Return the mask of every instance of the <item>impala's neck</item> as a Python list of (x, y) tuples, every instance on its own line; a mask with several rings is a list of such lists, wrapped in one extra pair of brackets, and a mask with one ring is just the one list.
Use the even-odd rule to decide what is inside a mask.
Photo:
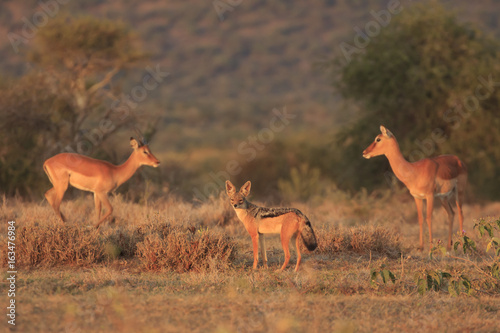
[(397, 142), (394, 138), (394, 140), (390, 142), (391, 146), (389, 150), (385, 154), (390, 164), (393, 171), (397, 178), (405, 184), (413, 179), (414, 175), (414, 168), (412, 164), (405, 159), (400, 150)]
[(139, 161), (138, 163), (134, 157), (134, 151), (127, 160), (122, 164), (118, 166), (116, 166), (115, 178), (117, 183), (117, 186), (119, 186), (125, 182), (129, 179), (130, 179), (140, 166)]

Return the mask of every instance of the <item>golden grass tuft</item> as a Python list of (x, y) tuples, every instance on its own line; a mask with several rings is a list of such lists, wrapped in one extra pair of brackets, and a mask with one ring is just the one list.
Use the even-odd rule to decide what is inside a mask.
[(344, 227), (330, 228), (321, 228), (316, 231), (316, 235), (318, 240), (318, 247), (316, 251), (326, 254), (333, 254), (341, 252), (350, 252), (358, 254), (386, 256), (393, 259), (399, 258), (404, 250), (400, 235), (387, 228), (379, 226), (360, 226), (348, 228)]
[[(211, 269), (223, 270), (228, 268), (236, 256), (236, 243), (231, 238), (220, 231), (173, 226), (168, 223), (154, 222), (125, 228), (121, 227), (104, 230), (100, 230), (82, 225), (72, 224), (51, 224), (47, 225), (29, 224), (19, 228), (17, 236), (17, 266), (30, 268), (39, 267), (76, 266), (83, 267), (101, 263), (106, 260), (111, 261), (119, 258), (132, 259), (138, 259), (140, 268), (151, 271), (169, 270), (179, 272), (198, 271), (205, 271)], [(7, 258), (4, 247), (2, 257)], [(2, 265), (7, 264), (5, 259)]]
[(104, 257), (104, 250), (101, 243), (100, 237), (100, 233), (94, 229), (84, 228), (73, 225), (62, 225), (54, 224), (52, 225), (29, 225), (21, 227), (18, 231), (17, 256), (17, 265), (20, 267), (49, 267), (65, 265), (76, 266), (87, 266), (101, 261)]
[(141, 263), (142, 268), (150, 271), (169, 270), (181, 273), (191, 271), (205, 271), (211, 269), (223, 270), (228, 268), (235, 257), (236, 253), (236, 243), (229, 237), (223, 233), (207, 229), (190, 230), (183, 228), (171, 226), (167, 224), (153, 226), (152, 231), (156, 231), (149, 234), (145, 237), (144, 241), (137, 245), (137, 256)]

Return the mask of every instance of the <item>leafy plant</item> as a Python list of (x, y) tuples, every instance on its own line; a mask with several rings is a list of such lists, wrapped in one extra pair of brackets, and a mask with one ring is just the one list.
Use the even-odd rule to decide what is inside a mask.
[(377, 288), (378, 288), (379, 284), (377, 281), (379, 277), (382, 279), (382, 282), (385, 286), (390, 280), (394, 285), (397, 279), (393, 272), (390, 271), (384, 263), (383, 262), (378, 269), (372, 269), (370, 273), (370, 283), (372, 287)]
[(473, 290), (472, 285), (468, 277), (461, 273), (454, 275), (450, 273), (439, 270), (425, 270), (415, 276), (416, 286), (417, 284), (417, 290), (420, 295), (423, 295), (430, 291), (438, 292), (447, 290), (452, 296), (457, 296), (463, 293), (470, 295)]
[(443, 255), (441, 256), (445, 256), (447, 252), (447, 250), (444, 246), (441, 240), (437, 240), (439, 241), (430, 249), (429, 254), (429, 258), (432, 259), (437, 255), (438, 256)]
[(458, 247), (462, 245), (463, 253), (465, 254), (468, 252), (476, 251), (476, 245), (474, 241), (464, 233), (462, 233), (460, 237), (455, 241), (454, 246), (454, 250), (457, 251)]
[(488, 243), (486, 249), (487, 253), (491, 249), (495, 250), (495, 254), (498, 258), (500, 255), (500, 238), (497, 236), (495, 236), (495, 230), (498, 234), (500, 231), (500, 219), (493, 221), (487, 221), (482, 219), (477, 223), (475, 224), (474, 229), (478, 230), (481, 237), (489, 237)]

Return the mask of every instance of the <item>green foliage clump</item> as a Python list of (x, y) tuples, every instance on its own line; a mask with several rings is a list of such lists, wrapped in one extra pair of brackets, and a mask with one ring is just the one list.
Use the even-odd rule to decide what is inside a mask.
[(473, 291), (471, 282), (467, 276), (459, 273), (454, 275), (440, 270), (425, 270), (415, 275), (415, 280), (419, 294), (423, 295), (430, 291), (438, 292), (446, 289), (452, 296), (458, 296), (461, 292), (470, 295)]

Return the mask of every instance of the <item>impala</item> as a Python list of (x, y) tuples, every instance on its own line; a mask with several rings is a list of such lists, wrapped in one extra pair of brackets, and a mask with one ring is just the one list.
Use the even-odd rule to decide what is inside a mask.
[[(133, 151), (127, 161), (122, 164), (117, 166), (108, 162), (73, 153), (61, 153), (46, 160), (43, 166), (44, 170), (53, 186), (45, 193), (45, 197), (54, 210), (58, 217), (64, 222), (65, 218), (60, 211), (60, 205), (64, 195), (69, 185), (81, 190), (93, 192), (96, 212), (97, 222), (96, 229), (112, 214), (113, 209), (108, 199), (108, 193), (114, 190), (130, 178), (137, 170), (141, 165), (147, 165), (155, 167), (159, 166), (160, 162), (151, 152), (148, 145), (131, 137), (130, 142)], [(101, 204), (103, 204), (107, 211), (101, 219)]]
[(432, 213), (434, 197), (438, 197), (448, 215), (449, 231), (448, 250), (451, 246), (454, 212), (450, 200), (454, 200), (456, 205), (459, 217), (460, 230), (463, 231), (463, 216), (462, 207), (467, 179), (467, 169), (464, 163), (457, 157), (453, 155), (443, 155), (431, 158), (425, 158), (413, 163), (406, 161), (393, 134), (383, 126), (380, 127), (381, 132), (370, 146), (363, 151), (363, 157), (367, 159), (376, 156), (382, 155), (386, 156), (396, 177), (405, 184), (415, 201), (417, 209), (420, 232), (420, 250), (423, 250), (423, 200), (427, 201), (426, 219), (429, 231), (429, 241), (432, 242)]

